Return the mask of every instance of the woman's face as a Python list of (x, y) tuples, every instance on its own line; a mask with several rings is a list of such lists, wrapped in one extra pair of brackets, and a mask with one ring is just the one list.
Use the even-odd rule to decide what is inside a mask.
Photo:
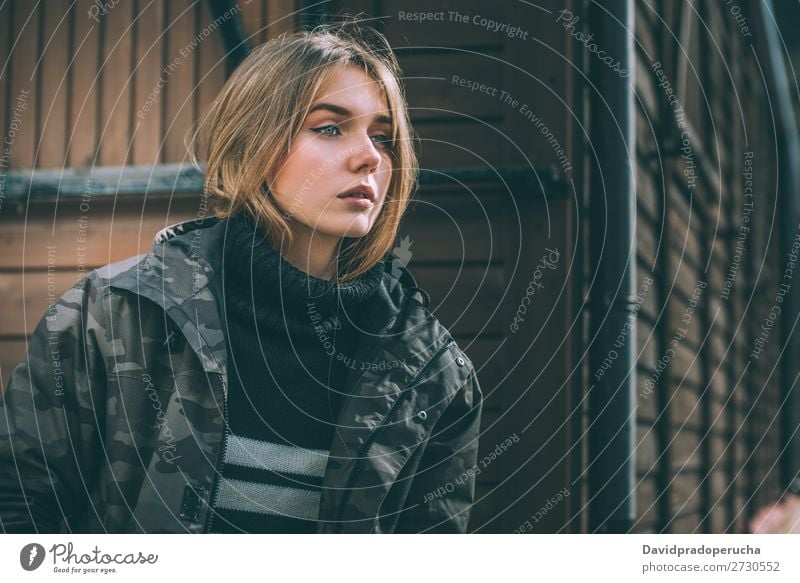
[[(272, 195), (294, 230), (311, 229), (318, 235), (334, 237), (360, 237), (368, 234), (383, 207), (391, 177), (392, 163), (390, 156), (391, 121), (388, 117), (388, 108), (376, 82), (356, 67), (339, 65), (315, 101), (288, 153), (278, 166), (278, 170), (271, 186)], [(371, 188), (373, 198), (341, 197), (344, 192), (359, 186)]]

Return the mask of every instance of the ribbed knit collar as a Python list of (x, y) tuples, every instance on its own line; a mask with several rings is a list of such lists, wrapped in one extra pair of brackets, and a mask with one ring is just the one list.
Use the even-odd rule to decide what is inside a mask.
[(272, 246), (264, 233), (246, 212), (229, 218), (224, 246), (224, 296), (228, 312), (251, 320), (255, 316), (259, 324), (288, 330), (293, 334), (306, 335), (328, 333), (338, 328), (345, 319), (353, 319), (356, 307), (374, 294), (384, 274), (384, 262), (380, 261), (368, 271), (355, 279), (344, 283), (317, 278), (299, 269), (287, 261)]

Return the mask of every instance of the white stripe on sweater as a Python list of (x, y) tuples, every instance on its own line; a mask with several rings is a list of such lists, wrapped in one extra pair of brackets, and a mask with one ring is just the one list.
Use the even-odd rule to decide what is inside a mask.
[(225, 462), (246, 467), (279, 472), (287, 472), (318, 477), (324, 477), (329, 452), (324, 450), (309, 449), (273, 443), (235, 435), (229, 435), (225, 453)]
[(219, 484), (217, 507), (227, 509), (285, 516), (309, 520), (317, 520), (320, 506), (321, 492), (235, 480), (222, 479)]

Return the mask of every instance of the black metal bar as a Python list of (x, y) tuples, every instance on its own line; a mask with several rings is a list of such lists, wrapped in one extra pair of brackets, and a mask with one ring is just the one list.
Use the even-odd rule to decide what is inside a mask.
[[(588, 283), (584, 277), (587, 249), (587, 226), (590, 213), (587, 179), (582, 161), (585, 154), (576, 150), (571, 153), (579, 162), (574, 165), (572, 176), (575, 192), (579, 193), (575, 202), (576, 208), (574, 272), (578, 276), (573, 278), (571, 303), (573, 312), (576, 316), (576, 330), (572, 336), (572, 355), (571, 370), (577, 371), (572, 375), (570, 387), (570, 411), (575, 411), (570, 420), (570, 432), (573, 449), (570, 461), (572, 492), (570, 499), (570, 518), (564, 526), (567, 533), (584, 533), (588, 527), (587, 515), (583, 510), (587, 484), (586, 477), (581, 478), (587, 445), (586, 437), (588, 404), (584, 398), (586, 385), (580, 361), (584, 358), (585, 341), (588, 331), (585, 300)], [(574, 144), (583, 144), (587, 115), (585, 93), (587, 89), (584, 83), (574, 82), (572, 92), (575, 121), (572, 125), (572, 139)], [(586, 56), (583, 51), (576, 48), (568, 58), (575, 71), (583, 71)], [(573, 14), (585, 22), (585, 5), (576, 1), (573, 5)]]
[[(704, 533), (710, 533), (712, 529), (711, 515), (716, 506), (713, 497), (713, 485), (711, 467), (713, 462), (711, 444), (712, 414), (712, 399), (713, 395), (711, 358), (712, 354), (710, 348), (711, 344), (710, 335), (706, 342), (702, 342), (698, 349), (698, 354), (700, 361), (703, 390), (699, 393), (699, 401), (701, 412), (701, 426), (703, 433), (700, 444), (701, 473), (700, 478), (700, 530)], [(696, 267), (697, 278), (709, 283), (709, 268), (713, 260), (713, 251), (708, 231), (701, 228), (698, 235), (701, 258), (706, 257), (706, 268)], [(706, 290), (697, 310), (701, 333), (701, 337), (712, 328), (710, 295), (712, 290)], [(711, 50), (707, 34), (701, 29), (699, 35), (700, 55), (708, 54)], [(702, 59), (702, 79), (710, 79), (710, 59)], [(712, 85), (706, 90), (712, 108), (716, 103), (717, 88)], [(709, 187), (703, 200), (709, 207), (714, 208), (713, 199), (715, 192)], [(700, 5), (699, 16), (701, 22), (709, 22), (707, 5)], [(696, 206), (703, 208), (706, 215), (702, 202)]]
[[(669, 390), (670, 364), (667, 365), (655, 382), (653, 393), (650, 398), (656, 398), (658, 416), (653, 426), (660, 452), (658, 465), (655, 471), (655, 479), (658, 493), (657, 504), (658, 526), (657, 532), (662, 533), (668, 532), (671, 521), (670, 494), (672, 486), (671, 459), (671, 418)], [(670, 302), (670, 290), (668, 283), (671, 279), (671, 267), (670, 240), (672, 234), (668, 222), (670, 200), (666, 193), (659, 198), (660, 206), (659, 211), (664, 220), (665, 227), (661, 235), (661, 258), (657, 257), (654, 276), (659, 303), (663, 310), (655, 332), (659, 349), (659, 354), (663, 354), (670, 341), (670, 331), (669, 324), (672, 320), (672, 309)], [(671, 173), (660, 165), (657, 171), (659, 177), (667, 184), (672, 180)], [(663, 107), (659, 116), (662, 133), (670, 122), (665, 120), (670, 115)]]
[[(599, 370), (613, 350), (617, 357), (600, 378), (589, 377), (593, 385), (589, 391), (590, 428), (589, 441), (589, 532), (621, 533), (629, 531), (635, 519), (635, 401), (635, 359), (636, 333), (634, 312), (636, 275), (634, 174), (636, 160), (634, 93), (635, 53), (633, 49), (634, 5), (633, 0), (613, 0), (590, 5), (590, 18), (597, 45), (616, 58), (630, 76), (624, 77), (595, 59), (590, 61), (590, 78), (593, 85), (590, 120), (590, 137), (598, 158), (591, 170), (591, 208), (590, 229), (592, 277), (596, 278), (595, 286), (590, 290), (590, 363), (592, 371)], [(630, 330), (622, 347), (615, 347), (615, 341), (624, 327)]]
[[(671, 396), (671, 360), (663, 369), (655, 384), (654, 393), (657, 403), (658, 417), (654, 427), (659, 447), (659, 462), (655, 472), (658, 496), (658, 533), (670, 533), (672, 522), (671, 493), (673, 488), (672, 461), (672, 436), (674, 428), (670, 406)], [(656, 259), (656, 279), (660, 305), (662, 306), (661, 320), (656, 332), (660, 354), (664, 354), (670, 344), (672, 332), (670, 325), (674, 318), (674, 309), (670, 300), (674, 292), (668, 284), (674, 275), (670, 249), (674, 234), (670, 228), (669, 217), (675, 201), (669, 195), (669, 188), (675, 177), (675, 159), (669, 159), (655, 169), (661, 182), (667, 189), (660, 198), (660, 214), (663, 219), (664, 230), (661, 234), (662, 257)], [(666, 105), (667, 101), (662, 98), (658, 116), (658, 132), (665, 144), (665, 150), (677, 150), (676, 124), (672, 109)], [(677, 71), (674, 41), (671, 31), (675, 28), (662, 26), (660, 31), (659, 48), (664, 61), (664, 70), (671, 73)], [(668, 22), (673, 22), (669, 15), (677, 9), (677, 5), (661, 2), (660, 14), (664, 15)], [(647, 78), (654, 82), (654, 74)], [(657, 95), (659, 89), (653, 84)]]
[(235, 0), (208, 0), (214, 22), (219, 24), (219, 30), (222, 37), (226, 53), (226, 71), (228, 75), (234, 70), (251, 51), (251, 46), (240, 15), (240, 10)]
[[(743, 275), (739, 276), (739, 284), (724, 301), (728, 319), (728, 327), (725, 341), (730, 350), (725, 369), (728, 381), (726, 414), (728, 426), (726, 441), (727, 458), (724, 465), (729, 484), (727, 488), (725, 504), (726, 532), (737, 532), (737, 524), (741, 518), (740, 498), (743, 479), (738, 462), (739, 453), (744, 447), (738, 432), (740, 410), (737, 396), (742, 389), (734, 385), (745, 365), (746, 357), (745, 344), (741, 340), (741, 334), (737, 337), (734, 325), (738, 321), (737, 314), (743, 312), (742, 291)], [(735, 217), (735, 204), (722, 205), (729, 227), (721, 243), (727, 246), (727, 254), (729, 263), (736, 254), (736, 244), (735, 235), (738, 236), (739, 224)], [(740, 45), (735, 56), (731, 60), (732, 84), (737, 87), (744, 79)], [(733, 152), (744, 152), (744, 126), (738, 122), (733, 125)], [(741, 156), (734, 162), (732, 157), (727, 173), (732, 176), (739, 176), (742, 169)], [(725, 275), (729, 277), (727, 268)]]
[[(756, 36), (760, 53), (768, 56), (763, 63), (773, 106), (777, 115), (778, 165), (780, 190), (778, 194), (782, 217), (781, 232), (782, 262), (787, 261), (800, 221), (800, 172), (797, 167), (797, 162), (800, 157), (800, 140), (790, 87), (779, 33), (775, 20), (775, 10), (772, 0), (751, 1), (747, 6), (750, 12), (757, 15), (762, 34)], [(800, 468), (800, 391), (797, 387), (797, 378), (800, 371), (797, 360), (800, 353), (800, 330), (793, 331), (799, 312), (797, 287), (800, 283), (796, 275), (786, 297), (781, 329), (784, 351), (781, 366), (782, 393), (785, 399), (781, 413), (782, 441), (784, 446), (780, 461), (781, 477), (785, 486), (791, 482)]]
[(303, 7), (300, 16), (301, 25), (304, 30), (309, 30), (320, 24), (325, 23), (330, 9), (330, 2), (315, 0), (303, 0)]

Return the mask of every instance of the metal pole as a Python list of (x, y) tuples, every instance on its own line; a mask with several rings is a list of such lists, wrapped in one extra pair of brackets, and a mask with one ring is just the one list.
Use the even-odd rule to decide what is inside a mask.
[(250, 44), (242, 22), (240, 12), (237, 7), (235, 0), (208, 0), (214, 22), (221, 22), (219, 27), (226, 53), (226, 71), (228, 75), (232, 72), (251, 51)]
[[(629, 531), (635, 517), (635, 460), (634, 456), (635, 424), (635, 354), (636, 342), (634, 313), (636, 272), (635, 236), (635, 170), (636, 164), (634, 86), (635, 55), (633, 46), (634, 24), (634, 0), (612, 0), (591, 3), (589, 24), (596, 44), (619, 62), (628, 75), (624, 76), (597, 59), (589, 58), (590, 74), (590, 135), (595, 159), (591, 169), (590, 188), (591, 209), (590, 232), (594, 284), (590, 291), (590, 345), (589, 434), (589, 532), (619, 533)], [(628, 328), (621, 347), (619, 340), (621, 332)], [(605, 373), (597, 379), (594, 372), (602, 369)]]
[[(800, 155), (800, 140), (791, 91), (779, 33), (775, 20), (774, 6), (771, 0), (750, 2), (751, 13), (758, 14), (762, 30), (760, 52), (767, 54), (765, 65), (768, 85), (777, 118), (778, 190), (779, 203), (782, 217), (781, 232), (782, 268), (784, 268), (800, 224), (800, 175), (797, 166)], [(786, 398), (781, 413), (782, 439), (784, 449), (781, 458), (781, 478), (786, 486), (795, 478), (800, 468), (800, 390), (796, 385), (799, 372), (798, 357), (800, 353), (800, 325), (791, 332), (797, 321), (800, 276), (795, 275), (790, 282), (783, 282), (783, 271), (781, 271), (781, 283), (791, 283), (784, 303), (782, 327), (782, 346), (785, 347), (781, 364), (782, 397)]]

